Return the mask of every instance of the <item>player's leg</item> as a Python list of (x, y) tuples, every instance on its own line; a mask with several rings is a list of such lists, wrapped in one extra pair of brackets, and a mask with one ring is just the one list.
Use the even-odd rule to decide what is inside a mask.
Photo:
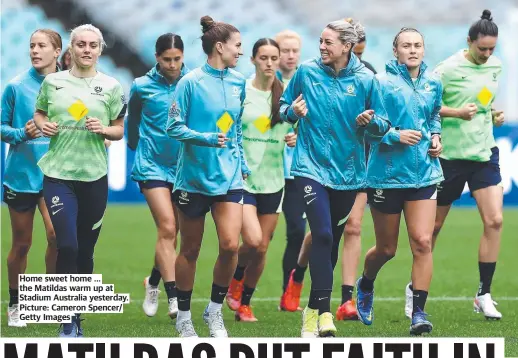
[(381, 190), (379, 189), (368, 189), (368, 200), (370, 207), (374, 225), (376, 240), (376, 245), (367, 252), (365, 259), (363, 274), (356, 284), (357, 296), (356, 306), (358, 314), (358, 318), (366, 325), (371, 325), (374, 318), (373, 304), (374, 300), (374, 282), (379, 272), (384, 265), (395, 256), (397, 250), (401, 213), (403, 207), (404, 199), (401, 192), (396, 189)]
[(257, 251), (261, 244), (262, 236), (262, 231), (258, 217), (257, 210), (257, 195), (252, 193), (244, 192), (243, 201), (243, 222), (241, 231), (241, 235), (243, 242), (239, 248), (238, 253), (238, 259), (237, 266), (230, 284), (226, 299), (228, 307), (233, 311), (237, 311), (240, 306), (244, 287), (244, 281), (245, 273), (252, 257)]
[(36, 202), (30, 203), (31, 196), (24, 193), (17, 193), (4, 186), (4, 194), (3, 201), (8, 205), (10, 217), (12, 234), (12, 245), (7, 258), (8, 283), (9, 287), (8, 322), (8, 327), (25, 327), (26, 323), (19, 319), (18, 292), (18, 275), (25, 273), (27, 262), (27, 255), (32, 243), (32, 237), (33, 225)]
[(257, 199), (256, 216), (258, 219), (261, 235), (261, 240), (259, 245), (250, 256), (249, 263), (246, 270), (246, 276), (244, 281), (241, 305), (236, 313), (236, 320), (252, 322), (257, 321), (251, 309), (250, 301), (265, 267), (266, 258), (266, 254), (274, 233), (278, 220), (282, 198), (282, 190), (277, 193), (269, 194), (261, 194), (257, 195)]
[(309, 263), (309, 257), (311, 249), (312, 239), (311, 230), (305, 236), (300, 250), (295, 268), (291, 272), (289, 276), (288, 282), (281, 300), (280, 310), (292, 312), (303, 310), (300, 306), (300, 298), (303, 286), (304, 276)]
[(47, 247), (45, 256), (46, 272), (48, 274), (55, 274), (56, 272), (57, 251), (56, 236), (52, 223), (49, 212), (47, 209), (43, 196), (41, 196), (38, 201), (38, 206), (44, 225), (46, 233), (47, 243)]
[[(286, 234), (287, 242), (283, 257), (283, 293), (286, 292), (287, 285), (292, 271), (296, 268), (299, 255), (305, 235), (306, 227), (306, 221), (304, 211), (304, 205), (303, 197), (298, 193), (294, 179), (286, 179), (283, 202), (283, 211), (286, 223)], [(283, 300), (282, 298), (280, 308), (284, 310)], [(304, 271), (298, 274), (302, 273), (302, 283)]]
[(359, 261), (361, 254), (361, 229), (362, 221), (367, 201), (367, 192), (358, 192), (355, 202), (345, 226), (344, 235), (344, 242), (342, 250), (342, 299), (341, 304), (338, 308), (336, 314), (337, 320), (355, 320), (358, 318), (355, 304), (353, 300), (354, 283), (356, 278)]
[[(177, 236), (177, 224), (175, 220), (175, 214), (171, 196), (172, 186), (166, 182), (160, 181), (149, 181), (145, 184), (152, 182), (153, 186), (142, 187), (142, 191), (145, 197), (153, 217), (157, 231), (157, 238), (155, 260), (160, 271), (160, 275), (164, 280), (164, 287), (168, 298), (169, 308), (168, 314), (172, 319), (176, 318), (178, 312), (175, 273), (176, 250)], [(144, 300), (143, 306), (144, 310), (148, 316), (154, 316), (158, 307), (157, 295), (153, 295), (154, 292), (159, 292), (154, 280), (146, 286), (146, 298), (151, 298), (148, 300)]]
[(228, 193), (217, 198), (212, 206), (212, 214), (216, 227), (219, 243), (219, 254), (214, 268), (212, 288), (210, 301), (203, 314), (203, 318), (209, 327), (209, 333), (211, 337), (227, 337), (228, 334), (224, 325), (222, 313), (222, 305), (224, 300), (237, 265), (239, 241), (243, 219), (243, 190), (236, 190)]
[(191, 300), (196, 270), (196, 265), (200, 250), (204, 232), (205, 220), (206, 213), (210, 210), (210, 202), (207, 196), (177, 190), (173, 194), (173, 198), (178, 214), (178, 221), (180, 229), (180, 234), (181, 241), (180, 250), (176, 258), (175, 271), (178, 300), (178, 312), (176, 324), (176, 329), (181, 337), (197, 337), (192, 321), (191, 312)]
[[(77, 193), (76, 182), (68, 181), (45, 177), (43, 183), (43, 193), (46, 206), (49, 213), (56, 236), (57, 253), (56, 268), (56, 274), (78, 274), (77, 262), (78, 258), (78, 229), (77, 225), (79, 206)], [(74, 338), (78, 336), (80, 321), (78, 317), (74, 317), (71, 323), (65, 323), (61, 325), (59, 337), (64, 338)]]
[(413, 294), (412, 321), (410, 330), (410, 334), (415, 335), (420, 335), (424, 333), (431, 333), (433, 325), (426, 318), (425, 307), (433, 272), (432, 241), (437, 204), (436, 199), (436, 186), (431, 186), (415, 190), (405, 203), (404, 210), (406, 224), (413, 256), (412, 275)]

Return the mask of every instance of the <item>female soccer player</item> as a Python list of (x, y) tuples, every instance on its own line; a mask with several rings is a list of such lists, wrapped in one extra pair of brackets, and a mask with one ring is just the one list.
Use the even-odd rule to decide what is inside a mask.
[[(48, 75), (43, 82), (36, 104), (34, 120), (39, 130), (47, 137), (51, 137), (49, 150), (38, 163), (44, 174), (43, 192), (47, 208), (51, 214), (51, 218), (56, 234), (58, 253), (56, 268), (57, 274), (91, 274), (93, 270), (93, 260), (94, 248), (100, 233), (107, 202), (108, 187), (107, 174), (107, 153), (104, 146), (104, 139), (120, 140), (124, 135), (123, 118), (126, 108), (122, 86), (114, 79), (96, 70), (96, 63), (104, 45), (102, 33), (95, 27), (89, 24), (76, 27), (71, 34), (69, 46), (73, 63), (72, 69)], [(76, 337), (84, 335), (80, 324), (79, 315), (75, 315), (71, 323), (62, 324), (59, 337)]]
[(227, 302), (231, 310), (236, 311), (235, 320), (251, 322), (257, 321), (251, 309), (250, 301), (264, 268), (267, 250), (277, 224), (283, 195), (284, 179), (283, 158), (285, 143), (292, 148), (295, 144), (296, 136), (287, 123), (280, 123), (279, 101), (283, 91), (283, 83), (275, 76), (279, 65), (280, 47), (273, 39), (262, 38), (254, 44), (251, 59), (256, 69), (255, 78), (246, 82), (246, 99), (242, 119), (245, 157), (252, 173), (245, 183), (242, 233), (243, 243), (239, 249), (238, 264), (227, 295)]
[(211, 211), (216, 225), (219, 241), (219, 254), (214, 270), (211, 299), (203, 314), (203, 319), (208, 324), (211, 337), (227, 337), (227, 332), (223, 323), (222, 305), (237, 264), (237, 255), (243, 215), (243, 181), (250, 173), (243, 155), (241, 117), (245, 93), (245, 78), (233, 69), (242, 53), (240, 32), (233, 26), (226, 23), (213, 21), (208, 15), (201, 18), (203, 34), (201, 38), (203, 50), (208, 56), (207, 63), (184, 76), (178, 83), (169, 115), (168, 132), (170, 136), (183, 142), (180, 148), (177, 174), (173, 196), (178, 210), (181, 238), (181, 249), (176, 261), (176, 272), (179, 313), (177, 318), (176, 327), (181, 337), (197, 336), (191, 318), (190, 306), (197, 260), (203, 237), (206, 212)]
[[(293, 176), (290, 173), (294, 149), (293, 147), (285, 146), (284, 161), (285, 186), (282, 207), (286, 223), (286, 247), (284, 252), (282, 265), (283, 273), (283, 294), (280, 301), (279, 309), (285, 311), (291, 311), (290, 307), (294, 306), (297, 311), (300, 299), (300, 292), (302, 288), (302, 283), (307, 266), (297, 266), (297, 259), (303, 242), (306, 229), (306, 221), (303, 198), (298, 195)], [(280, 48), (280, 56), (279, 69), (277, 72), (277, 78), (282, 81), (285, 87), (289, 84), (296, 70), (299, 63), (301, 47), (301, 40), (300, 35), (293, 31), (289, 30), (284, 30), (276, 35), (275, 40), (278, 44)], [(289, 278), (293, 276), (300, 279), (300, 284), (294, 284), (292, 279)], [(289, 288), (288, 282), (292, 282)]]
[(128, 105), (128, 147), (137, 150), (131, 178), (137, 182), (146, 199), (157, 227), (158, 237), (156, 246), (155, 263), (150, 275), (144, 281), (146, 292), (143, 308), (147, 316), (154, 316), (158, 308), (158, 285), (161, 277), (164, 277), (164, 287), (168, 297), (170, 318), (175, 318), (178, 311), (175, 277), (176, 239), (178, 230), (175, 210), (173, 205), (172, 194), (176, 172), (176, 166), (180, 143), (169, 137), (166, 131), (167, 114), (177, 83), (188, 72), (183, 63), (184, 43), (179, 35), (168, 33), (162, 35), (156, 40), (155, 55), (157, 63), (145, 76), (137, 78), (132, 85)]
[(46, 267), (46, 273), (51, 274), (55, 273), (56, 252), (56, 240), (54, 230), (42, 196), (43, 174), (37, 165), (38, 161), (48, 149), (49, 140), (43, 137), (40, 131), (36, 127), (32, 118), (37, 94), (46, 75), (57, 71), (57, 60), (62, 50), (62, 40), (60, 35), (54, 31), (47, 29), (39, 29), (34, 32), (30, 39), (30, 55), (32, 67), (16, 77), (7, 84), (2, 97), (1, 126), (1, 140), (10, 145), (5, 165), (3, 188), (3, 201), (8, 205), (11, 222), (12, 234), (12, 246), (8, 255), (7, 264), (10, 300), (8, 307), (8, 327), (26, 327), (25, 323), (19, 320), (18, 299), (18, 275), (25, 273), (27, 262), (27, 256), (32, 243), (32, 235), (35, 210), (37, 205), (41, 214), (46, 231), (47, 241), (47, 248), (45, 257)]
[[(424, 310), (432, 275), (433, 267), (431, 244), (436, 207), (437, 185), (443, 178), (438, 157), (442, 148), (440, 140), (441, 126), (439, 112), (441, 107), (442, 85), (438, 77), (430, 73), (423, 62), (424, 50), (424, 41), (422, 36), (417, 30), (410, 28), (403, 28), (396, 36), (393, 43), (393, 49), (396, 59), (387, 63), (385, 74), (377, 75), (392, 127), (384, 136), (372, 137), (367, 133), (371, 146), (367, 174), (368, 194), (376, 237), (376, 245), (367, 252), (363, 275), (357, 282), (357, 308), (359, 319), (366, 325), (371, 325), (373, 320), (374, 280), (384, 264), (394, 257), (397, 249), (401, 215), (404, 211), (413, 256), (412, 279), (414, 289), (413, 310), (410, 334), (417, 335), (431, 332), (433, 326), (426, 318)], [(358, 120), (362, 125), (364, 117), (360, 116)]]
[(310, 254), (310, 270), (312, 285), (309, 303), (303, 314), (302, 337), (335, 335), (336, 331), (330, 311), (330, 302), (333, 280), (333, 268), (337, 261), (339, 241), (343, 233), (345, 223), (356, 198), (356, 191), (365, 185), (365, 155), (362, 137), (365, 130), (377, 132), (387, 125), (379, 116), (384, 117), (385, 113), (380, 109), (376, 116), (368, 115), (369, 122), (364, 129), (356, 124), (356, 116), (373, 106), (383, 108), (377, 87), (372, 72), (367, 70), (351, 52), (353, 46), (363, 34), (363, 27), (359, 24), (352, 24), (342, 19), (327, 25), (320, 38), (321, 58), (308, 61), (300, 66), (281, 99), (281, 116), (285, 121), (299, 124), (298, 143), (295, 148), (292, 170), (298, 188), (305, 201), (305, 209), (313, 236), (312, 248)]
[(61, 71), (62, 70), (68, 70), (70, 69), (72, 65), (72, 61), (70, 51), (69, 49), (66, 49), (61, 56), (60, 62), (59, 62)]
[(493, 125), (500, 126), (504, 123), (504, 112), (492, 108), (502, 69), (501, 61), (493, 54), (498, 38), (498, 26), (493, 22), (490, 10), (484, 10), (481, 19), (472, 24), (467, 35), (468, 49), (462, 50), (439, 64), (436, 70), (440, 75), (443, 85), (443, 106), (441, 110), (444, 148), (440, 161), (444, 171), (445, 181), (439, 185), (438, 203), (433, 240), (435, 242), (453, 202), (460, 197), (467, 181), (471, 194), (477, 203), (484, 227), (479, 248), (479, 266), (480, 284), (474, 303), (475, 310), (484, 314), (487, 319), (499, 319), (503, 316), (496, 308), (490, 292), (491, 285), (499, 253), (503, 220), (503, 192), (499, 164), (499, 151), (493, 136)]

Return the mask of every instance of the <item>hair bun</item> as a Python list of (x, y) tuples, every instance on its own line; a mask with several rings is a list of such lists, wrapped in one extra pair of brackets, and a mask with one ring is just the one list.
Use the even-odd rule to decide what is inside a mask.
[(486, 9), (487, 10), (484, 10), (482, 14), (481, 19), (484, 19), (489, 21), (493, 21), (493, 19), (491, 15), (491, 11)]
[(205, 33), (215, 26), (215, 22), (210, 16), (206, 15), (201, 18), (200, 23), (202, 27), (202, 32)]

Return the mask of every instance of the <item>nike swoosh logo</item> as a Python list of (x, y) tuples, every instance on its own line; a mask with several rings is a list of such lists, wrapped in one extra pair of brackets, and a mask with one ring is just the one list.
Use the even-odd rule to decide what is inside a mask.
[(379, 200), (374, 199), (374, 202), (379, 203), (383, 203), (383, 200), (379, 201)]
[(307, 202), (307, 206), (308, 205), (315, 200), (317, 199), (315, 198), (311, 199), (311, 200)]
[(320, 85), (323, 83), (312, 83), (314, 87), (315, 86)]
[(60, 90), (61, 89), (65, 87), (62, 87), (56, 86), (56, 91)]
[(394, 90), (396, 92), (400, 90), (401, 90), (402, 87), (395, 87)]
[(329, 298), (327, 297), (323, 297), (322, 299), (322, 297), (318, 299), (319, 301), (322, 300)]
[(150, 93), (149, 98), (156, 97), (154, 96), (161, 94), (159, 93), (154, 93), (152, 94), (151, 95)]
[(16, 198), (16, 196), (11, 196), (7, 195), (7, 199), (10, 200), (12, 200)]
[(183, 202), (179, 201), (180, 206), (181, 205), (185, 205), (189, 203), (187, 202)]
[(461, 77), (463, 80), (467, 78), (469, 76), (461, 76)]
[(60, 211), (64, 209), (62, 208), (61, 208), (57, 210), (52, 212), (52, 215), (54, 215), (58, 213)]

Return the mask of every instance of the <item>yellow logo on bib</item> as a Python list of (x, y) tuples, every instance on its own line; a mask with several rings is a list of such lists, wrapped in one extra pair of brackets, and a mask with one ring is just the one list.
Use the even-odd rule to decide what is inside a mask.
[(484, 86), (477, 96), (477, 98), (479, 101), (483, 106), (487, 106), (491, 99), (493, 95), (491, 91), (486, 87)]
[(72, 104), (68, 109), (68, 111), (73, 118), (77, 121), (78, 121), (82, 118), (88, 114), (88, 109), (85, 105), (81, 100), (78, 100)]
[(271, 121), (268, 116), (262, 115), (259, 117), (253, 122), (255, 127), (263, 134), (271, 128)]
[(228, 112), (225, 112), (218, 120), (216, 123), (217, 127), (224, 133), (227, 133), (231, 127), (234, 122), (232, 118)]

